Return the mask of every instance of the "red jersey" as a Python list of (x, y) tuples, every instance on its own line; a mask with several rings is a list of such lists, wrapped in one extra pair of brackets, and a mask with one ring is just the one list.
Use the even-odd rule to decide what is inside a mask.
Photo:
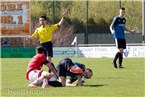
[(41, 70), (41, 69), (43, 65), (44, 64), (48, 63), (48, 61), (45, 55), (43, 54), (37, 54), (30, 60), (29, 64), (27, 68), (26, 75), (26, 79), (29, 80), (28, 76), (30, 71), (35, 70)]

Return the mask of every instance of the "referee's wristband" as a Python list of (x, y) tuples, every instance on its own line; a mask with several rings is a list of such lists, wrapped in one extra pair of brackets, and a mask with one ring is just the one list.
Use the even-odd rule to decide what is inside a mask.
[(66, 19), (66, 17), (63, 17), (63, 19)]

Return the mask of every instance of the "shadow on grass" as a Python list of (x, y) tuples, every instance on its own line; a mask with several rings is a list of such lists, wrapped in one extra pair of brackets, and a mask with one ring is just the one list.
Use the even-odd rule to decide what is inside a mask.
[(93, 84), (95, 85), (84, 85), (84, 87), (97, 87), (108, 86), (107, 84), (98, 84), (100, 85), (96, 84), (97, 85)]

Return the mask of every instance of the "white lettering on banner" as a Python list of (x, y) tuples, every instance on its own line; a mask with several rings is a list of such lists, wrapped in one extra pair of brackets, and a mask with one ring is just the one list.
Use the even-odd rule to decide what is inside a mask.
[(145, 47), (143, 46), (133, 46), (131, 47), (130, 48), (130, 52), (129, 57), (145, 57)]
[(20, 26), (24, 26), (25, 23), (28, 23), (28, 19), (29, 19), (27, 15), (28, 15), (28, 6), (27, 8), (28, 4), (27, 6), (24, 2), (24, 4), (20, 2), (18, 3), (19, 2), (15, 3), (11, 2), (12, 3), (3, 3), (2, 8), (1, 6), (2, 10), (1, 8), (2, 21), (0, 22), (2, 22), (2, 26), (16, 26), (20, 24), (23, 24)]
[(31, 35), (30, 28), (30, 20), (31, 22), (30, 17), (30, 0), (24, 0), (26, 1), (22, 0), (2, 0), (0, 9), (1, 13), (0, 15), (1, 19), (1, 23), (0, 30), (1, 28), (0, 36), (7, 37), (18, 36), (22, 36), (22, 37), (26, 36)]
[(108, 48), (104, 47), (80, 47), (77, 49), (79, 49), (78, 53), (78, 57), (91, 57), (89, 58), (93, 57), (91, 58), (100, 57), (113, 57), (115, 52), (117, 52), (115, 48), (116, 47), (106, 47)]
[[(118, 51), (119, 50), (115, 47), (78, 47), (77, 49), (74, 47), (54, 47), (54, 57), (77, 57), (75, 56), (79, 57), (94, 58), (103, 58), (101, 57), (113, 58)], [(145, 57), (145, 47), (143, 46), (128, 46), (124, 51), (124, 57)]]
[(53, 51), (54, 55), (54, 57), (58, 58), (61, 57), (75, 57), (76, 53), (76, 51), (74, 47), (54, 47)]

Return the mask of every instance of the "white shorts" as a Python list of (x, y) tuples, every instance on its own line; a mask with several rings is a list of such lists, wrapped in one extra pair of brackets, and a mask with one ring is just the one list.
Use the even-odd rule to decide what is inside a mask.
[[(39, 78), (39, 77), (45, 75), (43, 74), (47, 72), (46, 71), (38, 70), (32, 70), (34, 71), (30, 71), (28, 76), (29, 78), (29, 82), (32, 83)], [(57, 80), (54, 76), (50, 76), (52, 77), (48, 80), (51, 81), (56, 81)], [(43, 81), (43, 79), (39, 79), (39, 83), (38, 81), (37, 85), (42, 85)]]
[[(32, 70), (34, 71), (30, 71), (29, 74), (29, 80), (31, 84), (33, 82), (40, 77), (40, 73), (42, 73), (42, 71), (38, 70)], [(43, 83), (43, 80), (42, 81)], [(40, 84), (41, 84), (41, 83), (40, 82)]]

